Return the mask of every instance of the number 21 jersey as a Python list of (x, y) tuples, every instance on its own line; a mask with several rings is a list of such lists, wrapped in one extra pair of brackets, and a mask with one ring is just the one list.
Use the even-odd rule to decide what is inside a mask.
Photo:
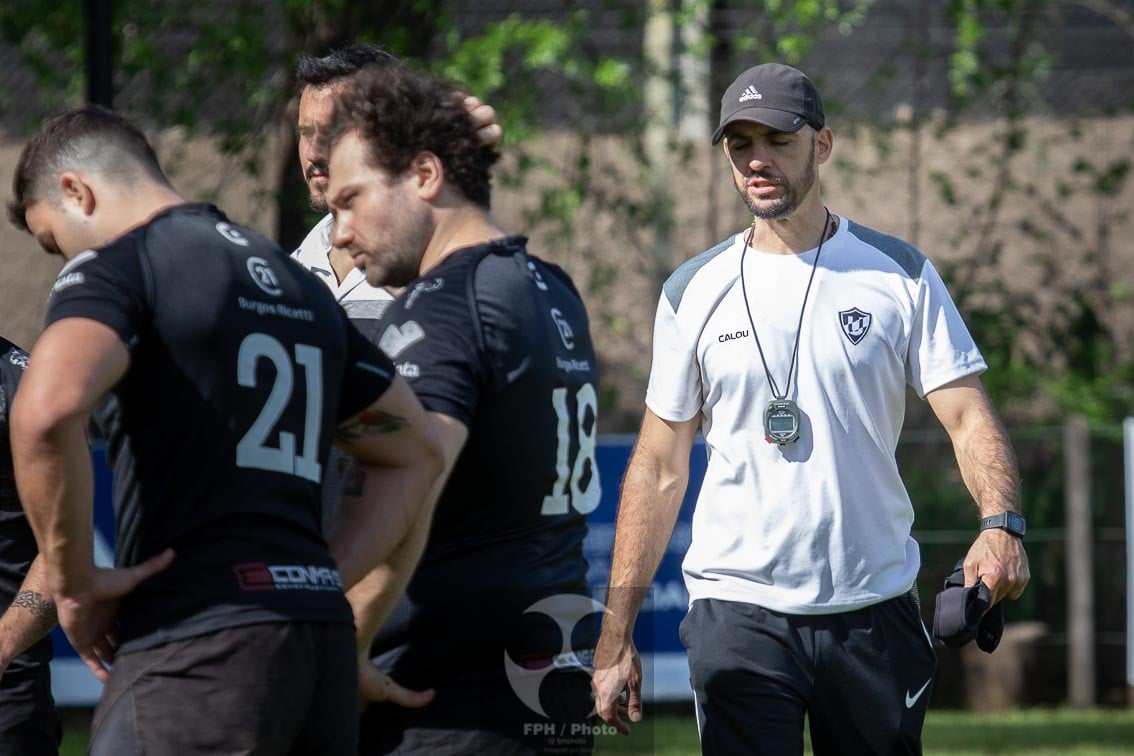
[(323, 285), (265, 237), (232, 224), (212, 205), (186, 204), (167, 209), (142, 226), (96, 250), (80, 253), (64, 267), (49, 298), (48, 324), (70, 317), (94, 319), (114, 331), (130, 351), (129, 370), (95, 414), (106, 435), (112, 467), (117, 536), (116, 562), (131, 566), (170, 547), (176, 550), (173, 564), (126, 597), (120, 615), (126, 651), (242, 624), (285, 621), (352, 622), (339, 577), (321, 534), (319, 488), (335, 424), (367, 407), (385, 391), (392, 377), (392, 364), (354, 328)]

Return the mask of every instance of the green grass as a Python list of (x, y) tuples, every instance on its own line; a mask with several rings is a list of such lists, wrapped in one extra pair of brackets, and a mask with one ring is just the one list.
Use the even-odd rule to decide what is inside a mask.
[[(990, 756), (1000, 754), (1011, 756), (1134, 756), (1134, 709), (1101, 709), (1082, 711), (1063, 709), (1029, 709), (1023, 711), (982, 715), (956, 711), (930, 711), (923, 734), (924, 756)], [(638, 724), (630, 737), (596, 737), (596, 754), (649, 754), (653, 756), (696, 756), (699, 752), (695, 719), (667, 712)], [(77, 715), (65, 718), (65, 733), (61, 756), (82, 756), (86, 751), (88, 719)]]
[[(981, 715), (957, 711), (929, 712), (923, 734), (924, 756), (982, 756), (1000, 754), (1011, 756), (1103, 756), (1134, 755), (1134, 709), (1116, 709), (1077, 711), (1063, 709), (1031, 709), (1022, 711)], [(695, 720), (690, 717), (666, 715), (639, 724), (638, 730), (629, 737), (599, 737), (595, 754), (653, 754), (657, 756), (694, 756), (699, 753)]]

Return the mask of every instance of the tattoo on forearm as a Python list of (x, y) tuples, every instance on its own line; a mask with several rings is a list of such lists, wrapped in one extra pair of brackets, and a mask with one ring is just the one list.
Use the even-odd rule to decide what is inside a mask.
[(20, 607), (31, 613), (39, 622), (41, 626), (50, 627), (57, 623), (56, 607), (52, 601), (36, 591), (30, 590), (22, 590), (17, 593), (10, 607)]
[(404, 418), (379, 410), (366, 410), (356, 416), (346, 423), (336, 428), (335, 434), (337, 439), (343, 441), (352, 441), (368, 435), (376, 435), (394, 433), (410, 426)]

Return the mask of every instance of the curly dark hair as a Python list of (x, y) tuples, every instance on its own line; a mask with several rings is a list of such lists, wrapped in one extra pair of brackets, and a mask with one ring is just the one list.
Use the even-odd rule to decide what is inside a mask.
[(335, 50), (321, 57), (301, 56), (296, 67), (296, 78), (301, 88), (308, 86), (323, 87), (351, 76), (366, 66), (374, 64), (385, 65), (395, 65), (400, 63), (399, 59), (390, 53), (374, 45), (363, 44)]
[(127, 182), (143, 175), (168, 186), (168, 181), (161, 169), (154, 151), (140, 130), (122, 116), (101, 106), (88, 105), (63, 112), (45, 121), (23, 147), (13, 177), (13, 198), (6, 204), (9, 221), (20, 230), (28, 231), (26, 214), (29, 207), (49, 197), (61, 174), (69, 170), (91, 171), (121, 182)]
[(463, 103), (462, 90), (453, 84), (401, 66), (370, 65), (350, 79), (336, 103), (331, 132), (332, 145), (348, 131), (357, 130), (366, 146), (368, 162), (394, 176), (401, 176), (421, 152), (432, 152), (442, 161), (447, 183), (457, 188), (466, 199), (486, 209), (491, 205), (491, 167), (500, 157), (495, 151), (480, 146), (473, 123)]

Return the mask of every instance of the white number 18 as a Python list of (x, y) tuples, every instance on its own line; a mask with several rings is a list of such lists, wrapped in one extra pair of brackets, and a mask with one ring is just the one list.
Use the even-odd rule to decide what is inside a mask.
[[(579, 388), (576, 395), (576, 424), (579, 448), (573, 465), (569, 465), (568, 455), (571, 440), (570, 425), (567, 403), (567, 388), (553, 389), (552, 402), (558, 416), (558, 440), (556, 465), (557, 477), (550, 494), (544, 497), (541, 511), (542, 515), (560, 515), (568, 513), (570, 507), (585, 515), (595, 510), (600, 503), (601, 493), (596, 460), (597, 399), (593, 384), (587, 383)], [(583, 477), (589, 466), (590, 478), (584, 491), (580, 487)], [(585, 428), (588, 407), (592, 420), (589, 432)], [(570, 480), (570, 495), (566, 490)]]

